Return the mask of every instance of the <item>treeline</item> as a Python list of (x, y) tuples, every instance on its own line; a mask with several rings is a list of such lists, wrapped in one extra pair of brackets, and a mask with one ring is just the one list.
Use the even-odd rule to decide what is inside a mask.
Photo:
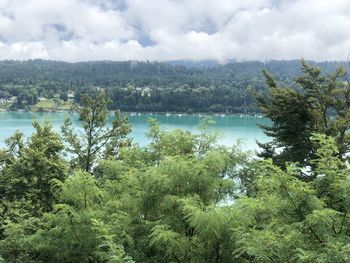
[[(213, 65), (209, 67), (190, 67), (154, 62), (140, 62), (136, 61), (116, 62), (105, 61), (95, 62), (67, 63), (65, 62), (38, 60), (31, 60), (27, 61), (0, 61), (0, 99), (8, 100), (11, 96), (15, 96), (11, 109), (29, 109), (33, 105), (37, 103), (39, 98), (59, 98), (63, 100), (68, 100), (68, 94), (74, 94), (74, 102), (80, 102), (80, 95), (90, 90), (103, 89), (113, 101), (109, 109), (120, 109), (124, 111), (151, 111), (164, 112), (168, 111), (187, 112), (256, 112), (258, 109), (254, 103), (253, 93), (266, 90), (261, 72), (266, 69), (278, 80), (285, 84), (291, 84), (294, 76), (301, 73), (299, 61), (239, 62), (232, 62), (225, 65)], [(333, 72), (342, 62), (324, 62), (316, 64), (326, 72)]]
[(131, 127), (127, 119), (117, 111), (112, 127), (105, 128), (108, 111), (107, 104), (111, 101), (102, 93), (83, 97), (77, 110), (83, 127), (77, 132), (73, 130), (71, 121), (67, 118), (60, 133), (55, 132), (49, 123), (34, 123), (35, 132), (27, 139), (19, 131), (6, 141), (7, 147), (0, 152), (0, 262), (192, 262), (197, 263), (208, 262), (263, 262), (347, 263), (350, 257), (350, 168), (349, 163), (350, 133), (350, 86), (342, 80), (346, 73), (342, 68), (329, 75), (323, 75), (319, 69), (303, 63), (301, 76), (295, 79), (301, 86), (300, 90), (283, 87), (265, 71), (264, 75), (268, 91), (257, 98), (264, 115), (274, 121), (273, 126), (263, 128), (273, 141), (262, 145), (261, 159), (241, 151), (238, 146), (226, 147), (217, 144), (217, 135), (210, 130), (211, 119), (206, 118), (199, 126), (199, 134), (194, 134), (184, 130), (163, 131), (154, 119), (149, 119), (149, 145), (142, 147), (134, 144), (128, 136)]

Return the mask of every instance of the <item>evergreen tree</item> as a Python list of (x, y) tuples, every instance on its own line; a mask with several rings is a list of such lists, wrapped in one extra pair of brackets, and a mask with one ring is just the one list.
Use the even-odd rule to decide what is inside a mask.
[(334, 74), (322, 75), (319, 68), (308, 64), (302, 60), (302, 70), (303, 74), (295, 80), (297, 86), (293, 88), (287, 88), (279, 86), (270, 74), (264, 71), (265, 81), (269, 89), (267, 96), (257, 95), (257, 102), (265, 116), (271, 119), (273, 122), (272, 126), (262, 126), (266, 134), (272, 138), (272, 142), (258, 145), (262, 146), (263, 152), (259, 155), (265, 158), (272, 158), (279, 165), (283, 167), (286, 161), (291, 162), (297, 162), (303, 165), (310, 165), (310, 159), (315, 158), (315, 147), (310, 138), (312, 134), (316, 132), (335, 137), (339, 151), (339, 156), (344, 157), (349, 150), (350, 144), (350, 139), (348, 130), (350, 126), (350, 86), (344, 79), (346, 72), (343, 68), (338, 68)]

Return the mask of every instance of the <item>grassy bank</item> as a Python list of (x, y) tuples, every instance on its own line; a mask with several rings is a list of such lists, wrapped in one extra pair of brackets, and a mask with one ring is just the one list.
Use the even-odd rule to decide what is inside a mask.
[(38, 103), (31, 107), (31, 110), (34, 111), (50, 111), (65, 110), (69, 110), (71, 109), (73, 105), (72, 102), (65, 102), (61, 100), (60, 100), (46, 99), (48, 100), (40, 101)]

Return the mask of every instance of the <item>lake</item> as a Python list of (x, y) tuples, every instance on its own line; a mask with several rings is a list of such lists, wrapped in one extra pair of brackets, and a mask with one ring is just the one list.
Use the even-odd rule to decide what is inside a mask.
[[(257, 149), (256, 140), (263, 142), (269, 141), (268, 138), (256, 124), (271, 124), (268, 119), (253, 116), (239, 115), (211, 115), (215, 122), (213, 129), (217, 130), (221, 136), (219, 143), (229, 146), (234, 144), (238, 140), (242, 140), (243, 148), (247, 150), (253, 150)], [(32, 112), (0, 112), (0, 147), (4, 147), (4, 139), (12, 135), (17, 130), (22, 131), (27, 137), (33, 132), (32, 121), (37, 120), (42, 121), (47, 120), (51, 122), (55, 130), (59, 131), (66, 117), (71, 117), (75, 127), (79, 127), (78, 115), (67, 112), (42, 113)], [(197, 128), (200, 121), (205, 115), (186, 115), (176, 114), (172, 115), (152, 114), (127, 114), (132, 125), (132, 131), (131, 136), (135, 142), (145, 146), (148, 142), (145, 134), (148, 130), (147, 118), (151, 117), (158, 119), (161, 127), (166, 130), (181, 129), (187, 130), (193, 132), (198, 132)]]

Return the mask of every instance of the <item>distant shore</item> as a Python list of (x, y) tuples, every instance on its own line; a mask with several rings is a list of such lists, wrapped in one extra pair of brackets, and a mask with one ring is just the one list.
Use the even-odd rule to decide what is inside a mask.
[[(178, 116), (180, 117), (183, 116), (197, 115), (198, 116), (222, 116), (220, 117), (229, 116), (253, 116), (258, 118), (262, 118), (264, 116), (260, 113), (248, 112), (237, 112), (233, 113), (221, 112), (154, 112), (142, 111), (138, 112), (132, 111), (120, 111), (121, 113), (126, 114), (132, 116), (136, 116), (145, 114), (154, 115)], [(22, 109), (14, 110), (0, 109), (0, 112), (19, 112), (40, 113), (50, 113), (71, 112), (75, 112), (72, 110), (40, 110), (42, 111), (34, 110), (26, 110)], [(117, 110), (109, 110), (110, 114), (114, 114)]]

